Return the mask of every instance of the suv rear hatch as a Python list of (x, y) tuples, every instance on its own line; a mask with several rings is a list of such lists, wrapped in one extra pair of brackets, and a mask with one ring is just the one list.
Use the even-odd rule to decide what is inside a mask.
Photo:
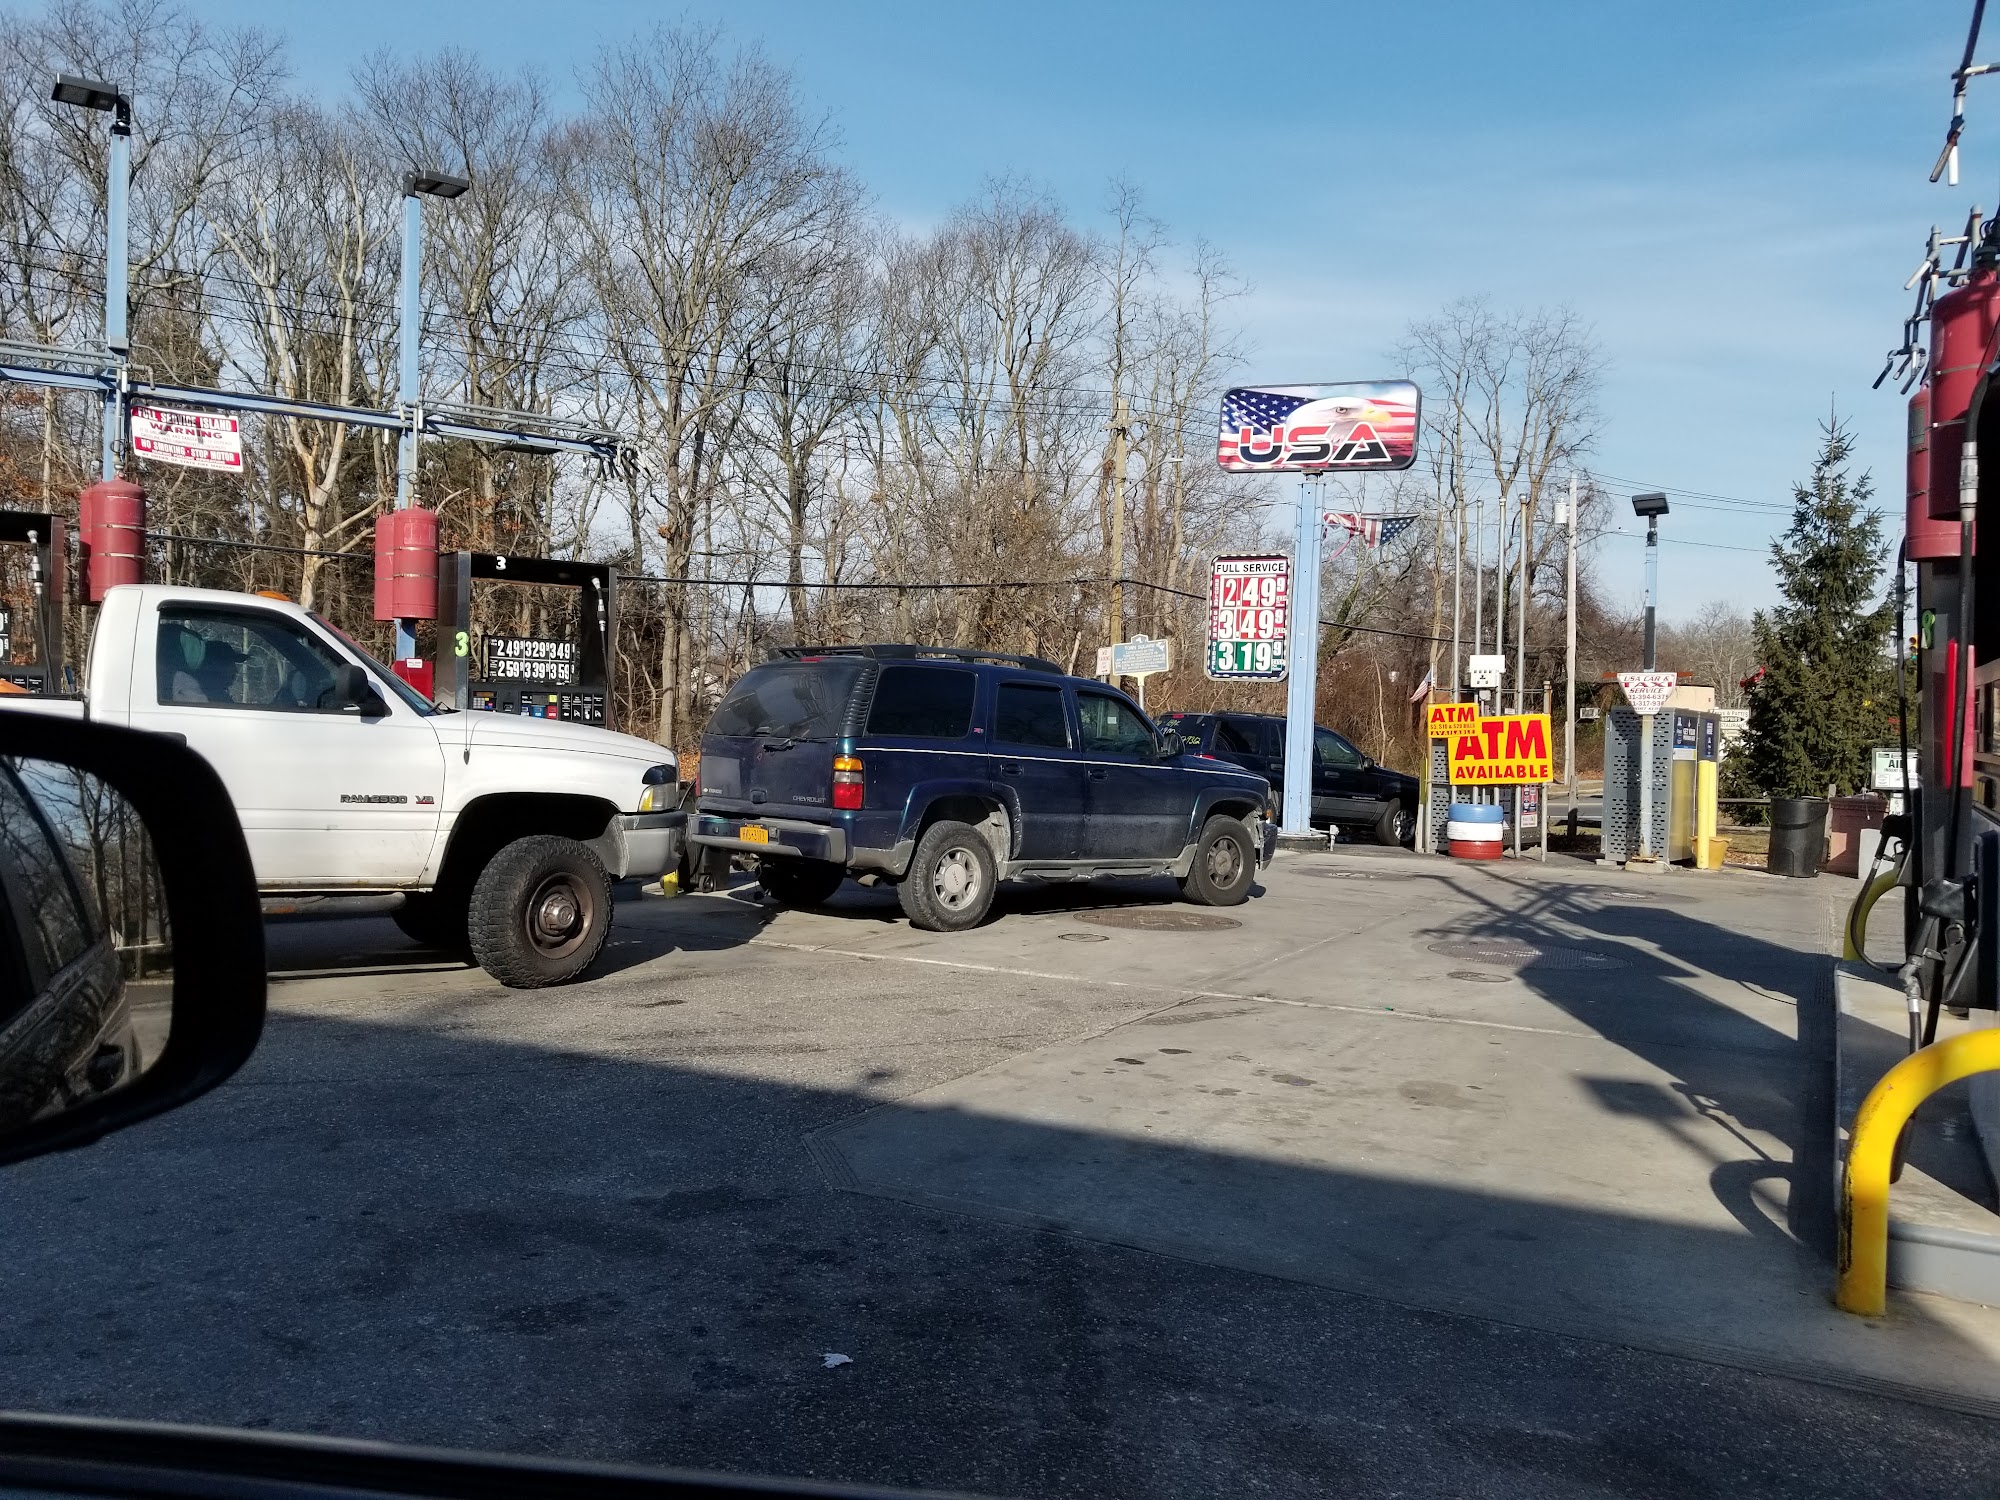
[(838, 739), (858, 732), (857, 689), (876, 672), (874, 661), (849, 657), (805, 658), (769, 662), (752, 669), (731, 689), (716, 710), (703, 737), (698, 775), (701, 805), (713, 809), (830, 822), (834, 755)]

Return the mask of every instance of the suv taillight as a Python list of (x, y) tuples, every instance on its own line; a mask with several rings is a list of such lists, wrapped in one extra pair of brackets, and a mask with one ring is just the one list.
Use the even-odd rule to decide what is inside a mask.
[(863, 763), (858, 757), (835, 756), (833, 763), (832, 788), (832, 807), (837, 810), (859, 810), (863, 807), (864, 795)]

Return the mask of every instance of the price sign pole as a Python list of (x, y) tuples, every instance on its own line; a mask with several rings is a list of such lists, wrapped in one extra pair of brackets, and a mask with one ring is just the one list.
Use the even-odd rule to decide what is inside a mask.
[(1311, 812), (1313, 727), (1315, 722), (1321, 550), (1320, 500), (1324, 482), (1306, 479), (1299, 485), (1290, 618), (1295, 626), (1290, 647), (1281, 835), (1304, 840), (1312, 839)]

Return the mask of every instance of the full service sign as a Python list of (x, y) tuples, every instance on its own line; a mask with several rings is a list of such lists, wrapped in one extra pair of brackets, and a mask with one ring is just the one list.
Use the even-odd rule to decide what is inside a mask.
[(239, 419), (234, 416), (157, 406), (133, 405), (130, 410), (131, 447), (138, 457), (182, 466), (236, 473), (244, 471)]
[(577, 645), (572, 641), (543, 638), (489, 636), (485, 638), (485, 663), (487, 679), (572, 685), (578, 681)]
[(1552, 781), (1550, 716), (1546, 713), (1478, 718), (1469, 728), (1453, 730), (1448, 739), (1451, 783), (1458, 785), (1538, 784)]
[(1218, 463), (1229, 472), (1301, 472), (1401, 470), (1414, 463), (1420, 405), (1419, 389), (1409, 380), (1325, 385), (1298, 385), (1232, 388), (1223, 395), (1218, 443)]
[(1217, 556), (1212, 565), (1209, 598), (1209, 621), (1206, 672), (1211, 679), (1282, 680), (1287, 675), (1291, 560), (1287, 555)]

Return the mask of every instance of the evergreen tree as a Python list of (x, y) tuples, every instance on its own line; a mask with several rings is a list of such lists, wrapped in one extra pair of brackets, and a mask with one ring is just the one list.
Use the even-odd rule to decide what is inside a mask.
[(1753, 632), (1764, 674), (1750, 693), (1749, 731), (1736, 757), (1743, 777), (1760, 792), (1775, 796), (1818, 795), (1832, 782), (1844, 794), (1867, 785), (1870, 748), (1894, 742), (1893, 664), (1887, 654), (1894, 606), (1875, 591), (1886, 560), (1881, 516), (1869, 508), (1874, 486), (1868, 472), (1850, 481), (1847, 466), (1854, 447), (1851, 431), (1836, 418), (1823, 425), (1824, 438), (1808, 485), (1795, 485), (1793, 522), (1770, 550), (1784, 604), (1754, 615)]

